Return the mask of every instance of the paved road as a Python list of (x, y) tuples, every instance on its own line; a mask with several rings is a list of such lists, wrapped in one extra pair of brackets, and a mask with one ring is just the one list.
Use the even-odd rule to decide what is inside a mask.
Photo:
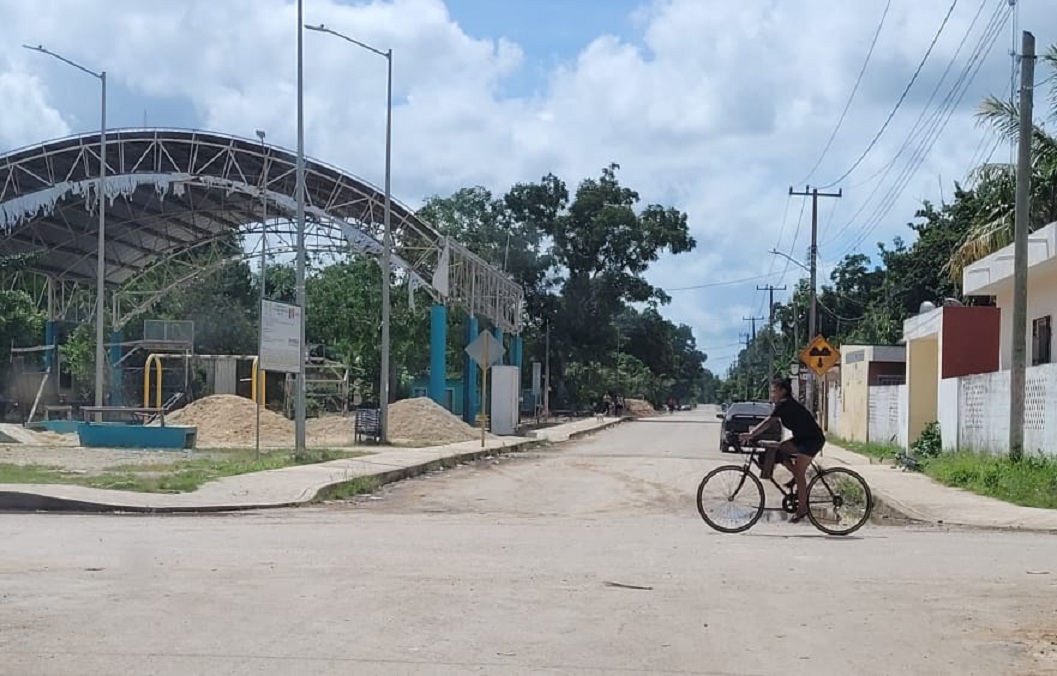
[(457, 470), (391, 487), (373, 501), (223, 517), (151, 517), (0, 515), (0, 673), (24, 676), (138, 674), (453, 674), (1017, 674), (1057, 673), (1057, 538), (1035, 535), (868, 526), (855, 538), (828, 539), (805, 524), (764, 522), (745, 535), (727, 536), (709, 531), (694, 511), (693, 490), (708, 466), (720, 463), (714, 422), (697, 413), (627, 425), (557, 450)]

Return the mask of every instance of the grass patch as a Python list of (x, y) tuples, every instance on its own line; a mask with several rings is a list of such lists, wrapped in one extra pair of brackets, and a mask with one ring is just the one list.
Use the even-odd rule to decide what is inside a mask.
[(55, 483), (72, 484), (107, 489), (154, 493), (176, 493), (193, 491), (205, 483), (219, 478), (301, 465), (318, 463), (366, 455), (362, 452), (326, 450), (312, 450), (301, 456), (294, 456), (291, 452), (275, 451), (256, 459), (254, 451), (235, 450), (222, 453), (213, 457), (193, 457), (168, 463), (119, 465), (106, 468), (103, 472), (95, 474), (69, 471), (59, 467), (39, 465), (23, 465), (0, 463), (0, 483), (33, 483), (50, 484)]
[(939, 455), (928, 460), (924, 467), (924, 473), (941, 483), (1023, 506), (1057, 509), (1057, 459), (1040, 456), (1026, 456), (1019, 461), (1012, 461), (1006, 456), (989, 455), (968, 451), (958, 451)]
[(904, 452), (900, 446), (890, 443), (868, 442), (862, 442), (846, 440), (836, 436), (830, 436), (829, 439), (833, 444), (849, 451), (876, 458), (883, 459), (894, 458)]
[(361, 476), (327, 487), (317, 496), (317, 500), (347, 500), (355, 496), (373, 493), (379, 489), (381, 485), (380, 480), (375, 476)]

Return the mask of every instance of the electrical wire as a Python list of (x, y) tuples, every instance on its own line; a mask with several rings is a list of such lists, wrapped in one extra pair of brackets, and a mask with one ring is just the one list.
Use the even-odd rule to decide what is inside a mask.
[(985, 30), (969, 62), (943, 102), (925, 136), (885, 197), (868, 218), (861, 234), (846, 252), (854, 251), (884, 219), (891, 210), (939, 138), (970, 85), (981, 68), (1009, 16), (1008, 11), (1005, 15), (999, 14), (994, 22)]
[(799, 184), (806, 184), (824, 160), (845, 120), (848, 112), (859, 88), (868, 65), (870, 61), (891, 6), (891, 0), (888, 0), (874, 34), (865, 58), (859, 71), (854, 85), (836, 124), (816, 162), (809, 171), (806, 177), (795, 183)]
[[(915, 150), (861, 227), (860, 236), (845, 250), (846, 254), (856, 249), (887, 215), (938, 139), (984, 62), (1009, 15), (1000, 6), (992, 16), (979, 38), (968, 61), (937, 109), (930, 117), (925, 127), (915, 127), (908, 137), (907, 148), (911, 139), (918, 136)], [(835, 241), (858, 222), (858, 217), (864, 212), (884, 183), (885, 179), (895, 165), (890, 162), (881, 180), (855, 213), (831, 241)]]
[[(780, 244), (787, 224), (787, 220), (792, 197), (792, 195), (787, 195), (787, 197), (777, 240), (776, 249)], [(762, 309), (765, 299), (765, 292), (760, 289), (756, 289), (759, 296), (759, 302), (757, 306), (757, 311), (753, 314), (758, 314)], [(772, 255), (768, 268), (768, 277), (774, 273), (774, 267), (776, 262)]]
[(959, 0), (953, 0), (946, 13), (925, 54), (919, 63), (910, 80), (883, 124), (859, 157), (855, 161), (843, 174), (833, 181), (819, 188), (826, 189), (834, 186), (846, 179), (863, 161), (879, 140), (888, 127), (897, 112), (905, 100), (924, 67), (934, 48), (945, 28)]
[(719, 282), (707, 283), (682, 287), (675, 287), (662, 289), (667, 292), (693, 290), (707, 288), (729, 286), (756, 281), (772, 277), (775, 273), (766, 274)]

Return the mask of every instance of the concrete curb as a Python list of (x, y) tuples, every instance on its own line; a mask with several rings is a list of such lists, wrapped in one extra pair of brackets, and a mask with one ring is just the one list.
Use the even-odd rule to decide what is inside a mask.
[[(907, 525), (918, 525), (951, 528), (1018, 533), (1034, 533), (1057, 534), (1057, 527), (1023, 525), (1004, 523), (987, 523), (962, 519), (956, 515), (951, 518), (939, 519), (924, 513), (906, 500), (894, 497), (874, 483), (870, 483), (868, 477), (864, 477), (870, 486), (874, 502), (874, 508), (870, 520), (879, 523), (901, 522)], [(837, 446), (843, 452), (863, 460), (863, 464), (886, 467), (890, 471), (899, 471), (895, 466), (884, 462), (877, 462), (873, 459)], [(856, 465), (834, 457), (835, 464), (856, 470)], [(943, 486), (944, 490), (959, 491), (959, 489)]]
[(621, 419), (596, 428), (572, 432), (565, 440), (552, 441), (544, 438), (523, 440), (505, 446), (460, 452), (403, 467), (360, 475), (349, 479), (343, 479), (305, 490), (296, 500), (252, 503), (176, 506), (155, 506), (98, 502), (12, 490), (0, 491), (0, 512), (44, 512), (142, 514), (203, 514), (297, 507), (324, 500), (340, 486), (369, 477), (377, 481), (379, 486), (397, 482), (450, 466), (476, 461), (489, 457), (516, 454), (549, 445), (574, 441), (612, 428), (631, 419)]

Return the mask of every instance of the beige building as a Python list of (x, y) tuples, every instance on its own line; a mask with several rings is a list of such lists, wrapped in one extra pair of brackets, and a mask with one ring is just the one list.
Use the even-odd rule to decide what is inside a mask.
[(896, 386), (905, 383), (906, 353), (905, 348), (897, 346), (843, 345), (841, 349), (839, 435), (848, 440), (864, 442), (869, 441), (871, 387)]

